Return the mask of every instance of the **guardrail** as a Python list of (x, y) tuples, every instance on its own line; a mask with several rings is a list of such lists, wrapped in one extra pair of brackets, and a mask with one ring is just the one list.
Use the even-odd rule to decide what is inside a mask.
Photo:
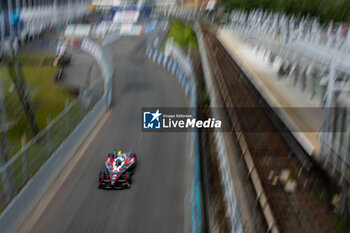
[[(180, 48), (173, 43), (167, 43), (167, 55), (160, 51), (158, 49), (166, 36), (170, 29), (166, 23), (164, 27), (159, 30), (148, 40), (148, 44), (146, 52), (147, 57), (158, 64), (162, 65), (178, 78), (178, 80), (185, 92), (189, 100), (189, 106), (192, 112), (191, 113), (194, 118), (196, 117), (197, 97), (197, 91), (195, 78), (195, 74), (193, 70), (193, 66), (190, 58), (181, 51)], [(198, 131), (193, 132), (188, 132), (189, 137), (188, 150), (190, 154), (188, 158), (191, 164), (193, 173), (191, 184), (190, 196), (185, 196), (185, 206), (191, 206), (191, 224), (190, 228), (192, 233), (201, 233), (203, 228), (202, 217), (201, 183), (200, 178), (200, 166), (199, 143), (199, 138)], [(184, 65), (183, 61), (187, 61), (186, 65)], [(187, 233), (187, 227), (185, 223), (185, 228)], [(155, 43), (152, 39), (158, 41)], [(184, 222), (188, 222), (186, 218)], [(172, 55), (176, 54), (176, 56)]]
[(81, 44), (81, 49), (87, 52), (93, 56), (98, 64), (102, 72), (105, 79), (106, 104), (107, 109), (109, 109), (111, 105), (111, 100), (112, 100), (111, 96), (112, 92), (113, 70), (111, 65), (110, 64), (107, 54), (104, 50), (99, 44), (88, 38), (84, 38)]
[(168, 33), (170, 29), (169, 24), (168, 26), (168, 21), (163, 21), (165, 22), (160, 22), (156, 29), (151, 33), (150, 34), (147, 41), (147, 48), (155, 48), (159, 49), (160, 47), (160, 46)]
[(119, 40), (121, 36), (119, 31), (115, 31), (115, 32), (110, 33), (106, 35), (103, 39), (102, 44), (102, 46), (107, 46)]
[[(35, 206), (43, 195), (51, 183), (63, 168), (95, 125), (105, 109), (109, 109), (111, 105), (112, 83), (113, 71), (110, 67), (109, 62), (102, 48), (94, 42), (85, 38), (83, 48), (93, 56), (99, 65), (105, 80), (101, 79), (96, 81), (91, 87), (86, 90), (82, 91), (78, 98), (70, 104), (66, 103), (66, 108), (52, 121), (48, 118), (48, 126), (43, 130), (27, 144), (16, 154), (0, 168), (0, 208), (5, 209), (0, 217), (0, 229), (4, 232), (13, 232), (19, 228), (27, 216)], [(6, 206), (12, 200), (10, 204)]]

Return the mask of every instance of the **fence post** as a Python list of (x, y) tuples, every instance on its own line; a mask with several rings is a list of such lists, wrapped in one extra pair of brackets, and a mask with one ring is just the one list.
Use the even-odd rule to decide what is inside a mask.
[(84, 105), (83, 107), (81, 96), (80, 95), (78, 99), (80, 100), (78, 101), (79, 111), (80, 119), (84, 118), (83, 117), (83, 109)]
[(47, 118), (47, 127), (48, 125), (47, 132), (48, 141), (47, 146), (48, 154), (50, 154), (52, 150), (52, 143), (51, 132), (51, 128), (52, 126), (50, 124), (50, 115), (48, 115)]
[(68, 135), (69, 133), (69, 129), (70, 125), (69, 120), (69, 113), (68, 108), (69, 104), (68, 99), (66, 99), (65, 104), (65, 110), (64, 108), (65, 114), (65, 122), (66, 134)]
[(108, 87), (106, 88), (108, 88), (106, 97), (106, 101), (107, 109), (109, 110), (111, 105), (112, 99), (112, 84), (111, 77), (112, 76), (108, 75), (107, 78)]
[[(0, 75), (0, 104), (1, 118), (0, 127), (3, 131), (1, 136), (0, 137), (0, 165), (4, 166), (4, 164), (8, 161), (10, 152), (9, 148), (9, 144), (7, 135), (6, 116), (6, 111), (3, 96), (2, 78)], [(4, 167), (2, 171), (2, 176), (5, 194), (6, 196), (6, 201), (10, 199), (12, 195), (13, 191), (13, 188), (11, 180), (12, 178), (10, 170), (8, 170), (8, 167)]]
[(22, 156), (23, 172), (23, 176), (25, 181), (28, 180), (29, 175), (28, 172), (28, 165), (27, 154), (27, 150), (23, 150)]
[(6, 171), (8, 171), (8, 167), (6, 167), (2, 170), (1, 174), (2, 184), (4, 188), (5, 196), (5, 200), (6, 202), (10, 200), (12, 196), (13, 192), (13, 188), (11, 183), (8, 178), (9, 172)]

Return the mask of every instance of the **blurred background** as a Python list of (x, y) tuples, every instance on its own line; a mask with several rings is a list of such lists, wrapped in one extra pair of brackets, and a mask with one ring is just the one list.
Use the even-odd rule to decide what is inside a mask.
[[(350, 7), (350, 0), (161, 0), (0, 0), (0, 228), (7, 232), (102, 232), (181, 232), (328, 232), (350, 232)], [(213, 118), (220, 119), (230, 126), (231, 131), (199, 129), (185, 133), (143, 132), (140, 110), (144, 107), (185, 107), (192, 115), (202, 119)], [(116, 147), (136, 152), (140, 161), (131, 189), (118, 192), (107, 192), (97, 189), (97, 176), (108, 153)]]

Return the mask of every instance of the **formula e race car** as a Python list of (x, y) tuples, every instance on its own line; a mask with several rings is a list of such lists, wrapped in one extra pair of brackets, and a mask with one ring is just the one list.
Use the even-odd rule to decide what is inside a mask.
[(130, 152), (126, 153), (122, 153), (118, 155), (114, 156), (114, 154), (109, 154), (105, 162), (105, 171), (99, 173), (99, 183), (98, 188), (115, 189), (122, 189), (131, 187), (132, 177), (135, 171), (136, 163), (136, 154)]

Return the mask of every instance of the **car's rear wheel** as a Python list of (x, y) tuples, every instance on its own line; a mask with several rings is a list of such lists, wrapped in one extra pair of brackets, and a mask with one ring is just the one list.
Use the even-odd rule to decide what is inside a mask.
[(130, 177), (132, 177), (130, 172), (126, 172), (125, 174), (126, 178), (125, 176), (126, 181), (130, 184), (132, 183), (132, 178)]

